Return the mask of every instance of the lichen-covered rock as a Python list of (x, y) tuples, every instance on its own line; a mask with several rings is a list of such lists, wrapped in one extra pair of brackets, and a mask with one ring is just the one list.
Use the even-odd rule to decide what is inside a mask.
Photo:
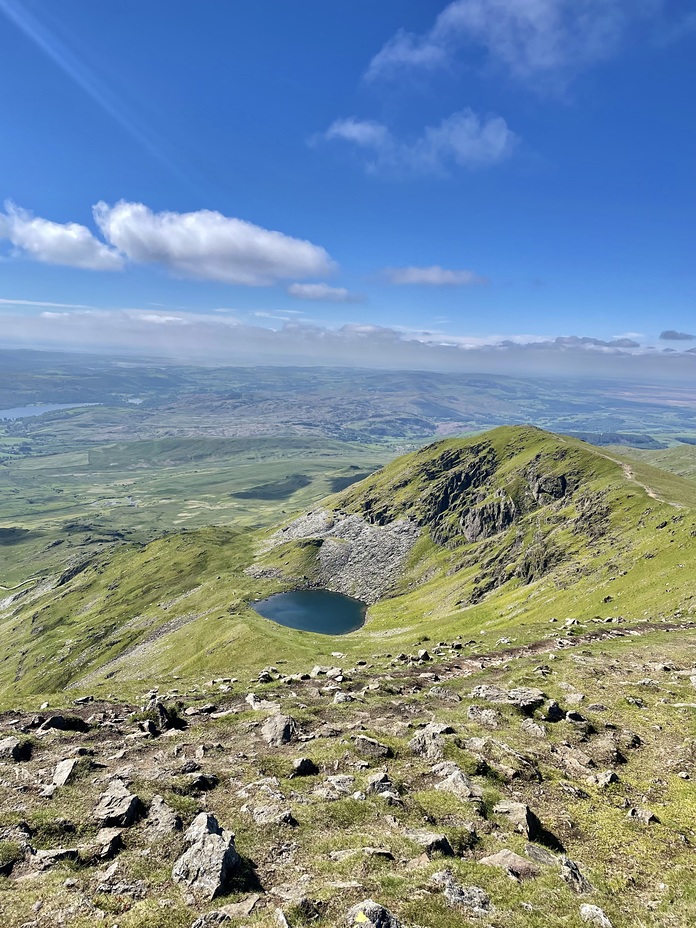
[(409, 747), (413, 753), (427, 758), (431, 760), (440, 760), (444, 755), (444, 747), (445, 743), (443, 735), (453, 733), (454, 729), (449, 725), (438, 723), (429, 723), (420, 730), (409, 743)]
[(465, 909), (467, 913), (476, 916), (488, 915), (492, 908), (489, 896), (482, 888), (475, 886), (463, 886), (456, 881), (451, 870), (443, 870), (434, 874), (431, 879), (431, 883), (441, 888), (445, 899), (448, 905)]
[(402, 928), (402, 924), (383, 906), (375, 902), (371, 899), (367, 899), (350, 909), (346, 916), (345, 923), (348, 928), (383, 928)]

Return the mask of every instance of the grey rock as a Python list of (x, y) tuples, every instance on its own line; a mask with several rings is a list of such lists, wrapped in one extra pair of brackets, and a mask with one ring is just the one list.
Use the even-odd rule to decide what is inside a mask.
[(496, 704), (510, 705), (526, 713), (530, 713), (542, 705), (547, 697), (541, 690), (534, 688), (520, 687), (507, 690), (497, 686), (486, 684), (475, 687), (471, 692), (471, 697)]
[(0, 760), (12, 760), (18, 762), (31, 760), (32, 746), (30, 741), (21, 742), (18, 738), (12, 736), (7, 738), (0, 740)]
[(67, 784), (72, 777), (78, 762), (77, 759), (65, 759), (59, 762), (56, 766), (53, 778), (53, 785), (56, 787), (61, 787)]
[(46, 731), (53, 729), (63, 731), (74, 731), (83, 733), (89, 731), (89, 724), (78, 716), (72, 716), (54, 715), (46, 719), (39, 727), (39, 731)]
[(500, 814), (506, 816), (515, 827), (516, 830), (527, 838), (533, 840), (537, 837), (541, 830), (541, 826), (539, 821), (535, 814), (530, 810), (528, 806), (522, 803), (506, 800), (497, 803), (493, 808), (494, 813)]
[(80, 859), (92, 862), (109, 859), (119, 852), (123, 846), (123, 830), (120, 828), (101, 828), (91, 843), (79, 847), (80, 855)]
[(431, 882), (437, 886), (441, 886), (447, 904), (451, 906), (465, 908), (470, 915), (479, 916), (489, 914), (491, 910), (491, 900), (484, 890), (476, 886), (463, 886), (458, 883), (450, 870), (443, 870), (432, 875)]
[(465, 774), (458, 767), (450, 773), (439, 783), (435, 787), (436, 790), (448, 792), (460, 799), (466, 801), (474, 799), (480, 799), (482, 796), (482, 790)]
[(222, 925), (231, 921), (230, 915), (221, 910), (215, 910), (204, 914), (199, 917), (192, 923), (191, 928), (217, 928), (217, 926)]
[(528, 735), (532, 737), (541, 739), (546, 737), (546, 730), (543, 725), (528, 717), (523, 720), (521, 724), (521, 729)]
[(293, 776), (309, 776), (319, 774), (319, 769), (312, 759), (304, 757), (302, 758), (298, 758), (293, 761)]
[(444, 834), (431, 832), (425, 829), (419, 829), (406, 832), (406, 837), (410, 840), (419, 845), (428, 856), (439, 853), (445, 856), (454, 856), (454, 852), (448, 839)]
[(29, 860), (30, 867), (40, 870), (45, 870), (65, 861), (76, 861), (79, 853), (77, 848), (58, 848), (49, 850), (39, 850), (32, 854)]
[(409, 747), (413, 753), (427, 758), (431, 760), (441, 760), (444, 755), (444, 748), (445, 742), (442, 735), (446, 734), (450, 734), (454, 731), (450, 726), (438, 723), (429, 723), (420, 730), (409, 743)]
[(272, 746), (278, 746), (293, 741), (297, 736), (298, 730), (296, 722), (289, 716), (279, 715), (275, 715), (268, 718), (262, 727), (261, 732), (262, 736), (267, 743)]
[(190, 845), (202, 839), (208, 834), (222, 834), (222, 829), (214, 815), (201, 811), (193, 820), (191, 824), (184, 834), (184, 841)]
[(543, 716), (546, 721), (553, 723), (560, 722), (565, 718), (565, 714), (559, 705), (555, 700), (550, 700), (545, 704)]
[(589, 782), (602, 788), (606, 788), (611, 784), (619, 781), (619, 776), (612, 770), (606, 770), (608, 771), (603, 771), (588, 777), (588, 782)]
[(514, 877), (521, 880), (533, 878), (539, 875), (539, 870), (529, 861), (513, 852), (507, 849), (505, 849), (493, 854), (479, 860), (480, 865), (497, 867), (504, 870)]
[(222, 829), (215, 818), (202, 812), (196, 818), (183, 837), (190, 846), (176, 862), (172, 870), (172, 877), (175, 882), (185, 884), (190, 891), (207, 899), (213, 899), (225, 889), (232, 875), (240, 863), (240, 859), (235, 847), (234, 834)]
[(580, 909), (580, 916), (581, 920), (598, 928), (612, 928), (612, 924), (601, 908), (595, 905), (583, 904)]
[(346, 916), (345, 923), (348, 928), (370, 928), (402, 928), (402, 924), (383, 906), (375, 902), (370, 898), (359, 903), (350, 909)]
[(256, 824), (294, 827), (299, 824), (289, 809), (279, 809), (273, 806), (263, 806), (255, 809), (252, 815)]
[(105, 792), (101, 796), (93, 815), (102, 827), (129, 827), (136, 821), (143, 811), (141, 802), (137, 796), (129, 792), (121, 780), (115, 779), (110, 783)]
[(366, 793), (371, 794), (389, 793), (395, 791), (394, 786), (387, 772), (378, 772), (368, 778), (365, 789)]
[(155, 795), (151, 801), (146, 821), (146, 825), (159, 832), (169, 833), (182, 830), (182, 821), (180, 816), (164, 801), (163, 797), (159, 795)]
[(477, 723), (488, 729), (497, 729), (500, 721), (500, 715), (495, 709), (483, 707), (475, 704), (469, 706), (467, 710), (467, 716), (470, 721)]
[(393, 756), (392, 748), (370, 737), (359, 735), (354, 740), (355, 749), (360, 755), (371, 758), (378, 759), (388, 758)]
[(646, 808), (631, 808), (628, 812), (627, 817), (637, 821), (645, 825), (649, 825), (655, 823), (659, 823), (658, 817), (650, 810)]
[(560, 874), (565, 883), (577, 894), (589, 893), (593, 891), (593, 887), (581, 872), (578, 864), (567, 857), (563, 856), (560, 863)]

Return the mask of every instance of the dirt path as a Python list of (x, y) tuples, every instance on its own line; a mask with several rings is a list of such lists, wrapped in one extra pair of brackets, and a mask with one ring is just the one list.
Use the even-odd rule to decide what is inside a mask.
[(41, 578), (37, 577), (33, 577), (25, 580), (13, 586), (7, 586), (0, 584), (0, 591), (11, 592), (17, 590), (26, 585), (33, 582), (38, 582)]

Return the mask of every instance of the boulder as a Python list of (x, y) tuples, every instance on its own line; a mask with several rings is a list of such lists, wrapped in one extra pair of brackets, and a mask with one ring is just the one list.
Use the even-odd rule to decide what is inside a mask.
[(467, 710), (467, 716), (469, 720), (490, 729), (497, 729), (501, 715), (495, 709), (487, 708), (475, 704), (469, 706)]
[(465, 774), (458, 767), (449, 773), (442, 781), (435, 786), (436, 790), (448, 792), (460, 799), (466, 801), (474, 799), (480, 799), (482, 796), (482, 790)]
[(480, 865), (497, 867), (504, 870), (514, 877), (520, 880), (533, 878), (538, 876), (539, 870), (532, 863), (513, 852), (507, 849), (505, 849), (479, 860)]
[(541, 831), (541, 825), (535, 814), (530, 810), (528, 806), (522, 803), (506, 800), (497, 803), (493, 808), (493, 812), (497, 814), (504, 815), (514, 825), (516, 830), (530, 840), (535, 840)]
[(435, 873), (431, 879), (431, 883), (442, 888), (443, 895), (448, 905), (465, 909), (469, 915), (480, 916), (489, 914), (491, 910), (490, 898), (484, 890), (476, 886), (463, 886), (458, 883), (449, 869)]
[(224, 891), (233, 873), (240, 864), (240, 859), (235, 847), (234, 834), (222, 829), (214, 817), (205, 813), (200, 813), (187, 831), (184, 837), (189, 847), (175, 863), (171, 873), (174, 881), (185, 885), (192, 893), (211, 900)]
[(523, 712), (529, 714), (541, 706), (546, 698), (545, 694), (537, 688), (519, 687), (508, 690), (496, 686), (484, 684), (474, 688), (471, 693), (472, 698), (482, 699), (486, 701), (499, 704), (510, 705)]
[(360, 735), (355, 738), (354, 743), (356, 752), (368, 758), (378, 759), (389, 758), (393, 756), (392, 748), (370, 737)]
[(21, 741), (17, 738), (12, 736), (7, 738), (0, 740), (0, 760), (10, 760), (18, 762), (31, 760), (32, 744), (30, 741)]
[(89, 731), (89, 724), (79, 716), (72, 716), (54, 715), (46, 719), (39, 727), (39, 731), (46, 731), (52, 729), (63, 731), (85, 732)]
[(199, 916), (192, 924), (190, 928), (216, 928), (231, 921), (230, 916), (222, 910), (215, 910)]
[(444, 834), (431, 832), (425, 829), (419, 829), (405, 833), (406, 837), (410, 840), (419, 845), (428, 856), (439, 853), (445, 856), (454, 856), (454, 852), (448, 839)]
[(319, 769), (311, 758), (303, 757), (293, 760), (293, 771), (292, 776), (310, 776), (319, 774)]
[(53, 786), (57, 787), (61, 787), (67, 784), (73, 776), (78, 760), (74, 758), (59, 761), (55, 769), (53, 779)]
[(299, 824), (289, 809), (279, 809), (274, 806), (262, 806), (255, 809), (252, 814), (255, 823), (259, 825), (270, 825), (295, 827)]
[(161, 795), (155, 795), (151, 801), (145, 825), (161, 833), (170, 833), (182, 830), (182, 822), (181, 818), (164, 800)]
[(120, 851), (123, 848), (122, 829), (118, 828), (101, 828), (94, 839), (88, 844), (80, 846), (79, 850), (80, 854), (80, 859), (84, 862), (92, 863), (100, 860), (108, 860)]
[(580, 917), (583, 922), (601, 928), (612, 928), (612, 924), (601, 908), (595, 905), (583, 904), (580, 909)]
[(137, 796), (129, 792), (123, 782), (119, 779), (114, 779), (100, 798), (93, 815), (102, 827), (129, 827), (139, 818), (143, 810), (142, 804)]
[(261, 734), (266, 743), (272, 746), (278, 746), (290, 742), (296, 738), (298, 729), (295, 720), (288, 716), (278, 714), (269, 717), (261, 728)]
[(420, 730), (409, 743), (409, 747), (413, 753), (427, 758), (431, 760), (441, 760), (444, 755), (444, 743), (443, 734), (451, 734), (454, 730), (448, 725), (437, 723), (429, 723)]
[(350, 909), (346, 916), (345, 923), (348, 928), (392, 928), (402, 928), (402, 924), (383, 906), (375, 902), (370, 898), (359, 903)]
[(567, 857), (563, 856), (560, 862), (560, 874), (565, 883), (577, 894), (589, 893), (593, 891), (593, 887), (581, 872), (578, 864)]

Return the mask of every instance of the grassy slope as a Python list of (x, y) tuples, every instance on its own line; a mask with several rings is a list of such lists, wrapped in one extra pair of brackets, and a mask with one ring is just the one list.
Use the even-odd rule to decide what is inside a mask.
[[(367, 500), (418, 515), (426, 485), (416, 471), (445, 452), (460, 449), (465, 455), (484, 441), (498, 461), (485, 493), (506, 487), (518, 493), (522, 477), (532, 466), (547, 473), (566, 471), (579, 483), (574, 495), (531, 510), (515, 526), (481, 541), (462, 544), (456, 536), (444, 547), (424, 537), (415, 549), (399, 594), (371, 607), (365, 629), (339, 639), (289, 630), (262, 619), (247, 605), (250, 600), (293, 585), (293, 577), (312, 574), (315, 548), (288, 543), (260, 560), (285, 571), (288, 580), (258, 580), (243, 572), (255, 559), (253, 536), (215, 527), (168, 537), (141, 548), (125, 546), (115, 556), (99, 558), (80, 574), (56, 589), (30, 592), (6, 609), (0, 624), (0, 687), (6, 703), (21, 697), (36, 701), (89, 673), (80, 688), (91, 692), (135, 695), (154, 681), (163, 685), (210, 676), (227, 676), (287, 660), (289, 669), (328, 661), (337, 646), (352, 658), (407, 649), (428, 638), (434, 641), (460, 635), (475, 639), (481, 651), (504, 645), (500, 637), (519, 643), (558, 633), (550, 621), (573, 617), (585, 623), (599, 617), (622, 617), (626, 622), (659, 621), (693, 609), (696, 581), (687, 567), (696, 541), (696, 514), (690, 508), (690, 483), (670, 482), (672, 494), (681, 495), (682, 510), (652, 498), (613, 461), (585, 444), (528, 428), (501, 428), (476, 439), (443, 442), (398, 460), (370, 478), (328, 501), (326, 505), (363, 510)], [(558, 561), (529, 583), (524, 579), (535, 551), (556, 554)], [(479, 597), (481, 591), (502, 579), (504, 584)]]
[[(281, 442), (267, 437), (251, 438), (171, 438), (116, 443), (92, 449), (8, 460), (0, 464), (0, 582), (8, 587), (38, 573), (45, 576), (60, 570), (71, 558), (92, 555), (114, 539), (114, 531), (131, 541), (143, 542), (180, 527), (199, 528), (209, 525), (235, 525), (255, 528), (275, 523), (286, 512), (305, 509), (332, 491), (332, 479), (349, 480), (372, 470), (392, 455), (386, 449), (365, 447), (308, 436), (289, 436)], [(288, 478), (300, 476), (296, 489)]]
[(690, 478), (696, 477), (696, 445), (680, 444), (664, 450), (656, 450), (620, 449), (621, 454), (635, 462), (651, 465), (664, 471), (670, 472), (683, 477)]

